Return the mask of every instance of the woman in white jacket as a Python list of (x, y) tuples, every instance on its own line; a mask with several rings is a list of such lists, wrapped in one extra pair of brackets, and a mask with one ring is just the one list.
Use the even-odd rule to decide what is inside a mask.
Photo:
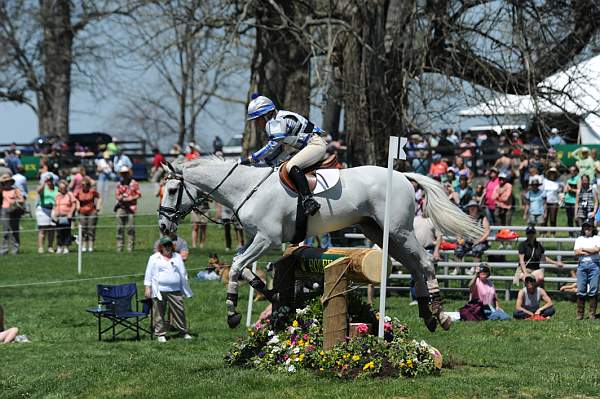
[(149, 257), (144, 280), (146, 298), (152, 298), (153, 302), (152, 308), (155, 334), (159, 342), (166, 342), (166, 334), (167, 330), (164, 319), (167, 306), (169, 307), (171, 316), (171, 325), (176, 328), (184, 339), (193, 339), (188, 333), (183, 302), (183, 298), (193, 296), (188, 281), (188, 276), (182, 258), (178, 253), (174, 252), (173, 243), (170, 237), (166, 236), (159, 239), (159, 251)]

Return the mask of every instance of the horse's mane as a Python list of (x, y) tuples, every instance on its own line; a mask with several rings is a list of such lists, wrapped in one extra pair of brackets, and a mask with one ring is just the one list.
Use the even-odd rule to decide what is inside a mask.
[(184, 158), (178, 158), (172, 162), (173, 167), (179, 172), (183, 172), (184, 169), (191, 168), (198, 166), (221, 166), (234, 163), (233, 161), (222, 159), (224, 158), (213, 155), (206, 155), (192, 160), (188, 160)]

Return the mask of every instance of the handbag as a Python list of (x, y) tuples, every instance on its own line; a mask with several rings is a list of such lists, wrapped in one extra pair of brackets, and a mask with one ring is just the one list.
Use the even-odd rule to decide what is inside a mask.
[(459, 309), (460, 317), (461, 320), (470, 321), (478, 321), (486, 319), (484, 310), (484, 306), (479, 299), (474, 299), (469, 301), (466, 305)]
[(21, 216), (25, 214), (26, 212), (25, 203), (17, 202), (19, 201), (15, 201), (11, 203), (10, 204), (8, 208), (8, 213), (14, 216)]

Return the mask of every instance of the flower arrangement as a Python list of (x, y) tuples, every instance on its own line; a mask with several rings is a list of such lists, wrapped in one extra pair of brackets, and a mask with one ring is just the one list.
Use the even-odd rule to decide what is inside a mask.
[(424, 341), (420, 341), (410, 338), (408, 328), (397, 319), (386, 317), (385, 324), (385, 335), (383, 341), (374, 336), (370, 335), (366, 324), (357, 325), (358, 336), (350, 338), (328, 350), (323, 350), (322, 308), (319, 300), (313, 300), (304, 309), (297, 309), (292, 318), (282, 331), (276, 332), (270, 321), (259, 323), (248, 329), (248, 336), (235, 343), (225, 357), (226, 363), (233, 366), (252, 367), (272, 371), (296, 372), (301, 369), (313, 370), (322, 375), (339, 377), (348, 379), (375, 376), (401, 376), (411, 377), (438, 373), (441, 368), (441, 354)]

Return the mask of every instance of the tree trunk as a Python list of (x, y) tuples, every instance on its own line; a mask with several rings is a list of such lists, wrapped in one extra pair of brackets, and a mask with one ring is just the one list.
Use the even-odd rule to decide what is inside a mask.
[(404, 136), (405, 110), (407, 96), (406, 88), (403, 82), (406, 72), (402, 67), (402, 59), (397, 55), (389, 59), (385, 49), (386, 35), (386, 19), (388, 2), (381, 0), (369, 2), (369, 7), (356, 7), (351, 21), (353, 29), (360, 37), (348, 36), (343, 52), (344, 92), (344, 123), (348, 144), (348, 161), (352, 166), (367, 165), (376, 165), (385, 166), (387, 162), (387, 145), (391, 135)]
[[(253, 57), (250, 89), (250, 93), (256, 92), (270, 98), (275, 104), (278, 109), (284, 109), (299, 113), (308, 117), (310, 105), (309, 99), (310, 93), (310, 77), (309, 73), (310, 59), (305, 43), (299, 42), (296, 37), (280, 27), (281, 15), (270, 6), (257, 6), (255, 11), (257, 23), (255, 52)], [(243, 147), (245, 153), (249, 152), (258, 148), (266, 143), (266, 135), (262, 132), (256, 132), (253, 125), (248, 123), (245, 130)], [(282, 0), (276, 1), (289, 18), (299, 18), (306, 14), (301, 11), (303, 6)], [(269, 29), (273, 26), (278, 26), (278, 29)]]
[(323, 107), (322, 111), (323, 117), (323, 124), (322, 128), (335, 140), (339, 139), (340, 122), (343, 99), (343, 83), (341, 69), (337, 66), (332, 66), (333, 71), (330, 74), (330, 78), (327, 90), (324, 96)]
[(53, 134), (67, 139), (70, 132), (69, 127), (72, 50), (74, 34), (71, 24), (71, 5), (69, 0), (40, 0), (41, 16), (40, 16), (43, 27), (42, 53), (44, 68), (44, 83), (41, 93), (37, 98), (43, 100), (38, 104), (39, 134)]

